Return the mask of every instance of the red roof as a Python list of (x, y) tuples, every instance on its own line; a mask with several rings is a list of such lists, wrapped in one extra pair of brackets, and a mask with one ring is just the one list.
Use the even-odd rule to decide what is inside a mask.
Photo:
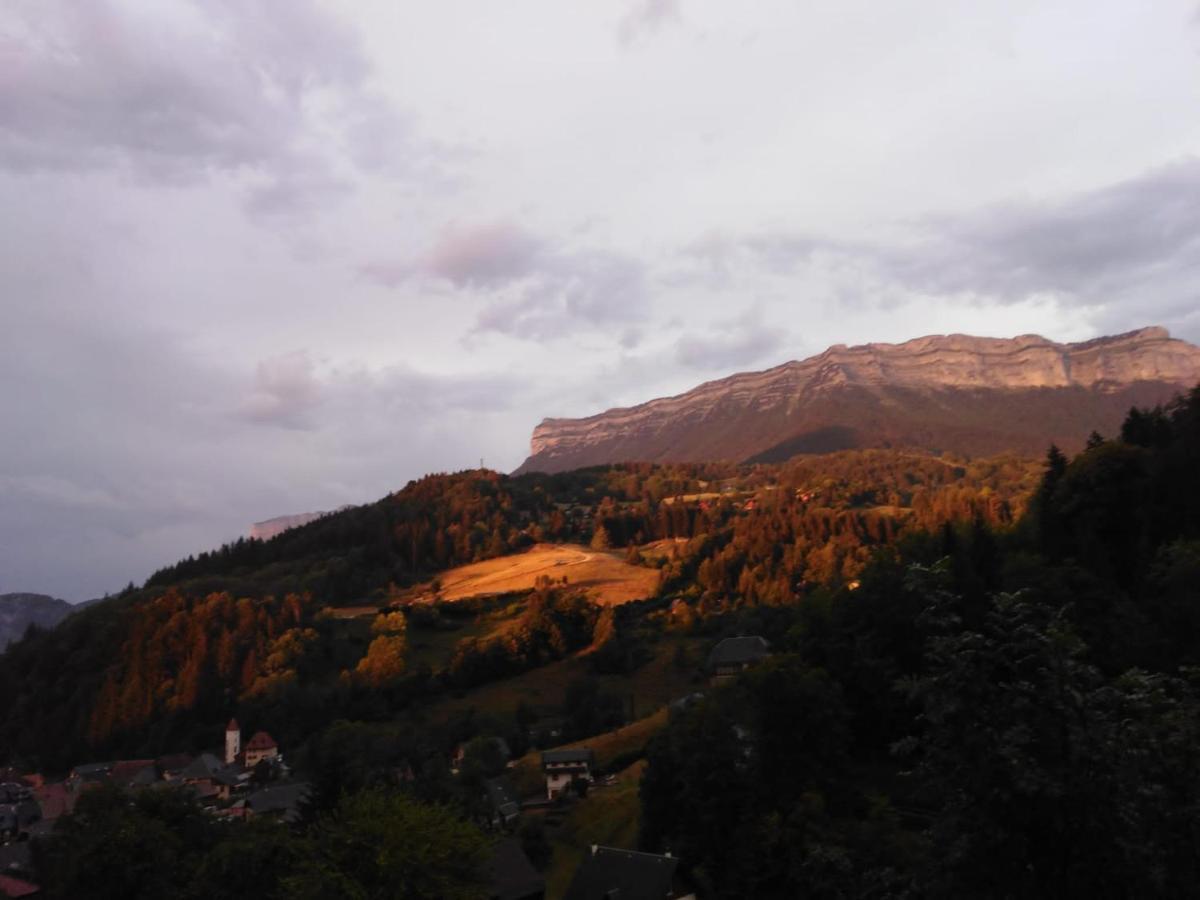
[(265, 731), (258, 731), (245, 746), (245, 751), (252, 751), (265, 750), (277, 748), (276, 742)]
[(0, 894), (9, 898), (19, 898), (34, 895), (40, 892), (40, 888), (36, 885), (20, 879), (0, 874)]
[(228, 723), (226, 731), (229, 732), (233, 732), (240, 731), (236, 718), (231, 718), (230, 722)]

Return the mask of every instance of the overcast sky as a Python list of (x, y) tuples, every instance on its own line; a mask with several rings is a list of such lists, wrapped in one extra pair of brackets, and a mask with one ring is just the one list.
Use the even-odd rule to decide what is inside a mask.
[(898, 341), (928, 333), (1039, 334), (1070, 341), (1156, 323), (1200, 341), (1200, 12), (1195, 1), (789, 0), (585, 0), (396, 2), (5, 0), (0, 14), (0, 591), (38, 591), (79, 601), (144, 579), (155, 567), (238, 536), (255, 519), (372, 500), (429, 471), (517, 466), (541, 417), (584, 415), (686, 389), (706, 379), (813, 355), (832, 343)]

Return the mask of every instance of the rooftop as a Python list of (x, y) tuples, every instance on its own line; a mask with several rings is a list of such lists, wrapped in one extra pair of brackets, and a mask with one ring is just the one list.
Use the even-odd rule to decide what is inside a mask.
[(722, 665), (739, 665), (756, 662), (770, 655), (770, 644), (760, 636), (742, 636), (727, 638), (719, 642), (710, 653), (708, 659), (708, 664), (710, 668)]
[(589, 748), (577, 748), (573, 749), (546, 750), (542, 754), (542, 765), (553, 764), (582, 763), (594, 764), (594, 752)]
[(607, 900), (612, 897), (624, 900), (668, 900), (672, 895), (672, 883), (678, 860), (673, 857), (594, 845), (576, 873), (563, 900)]

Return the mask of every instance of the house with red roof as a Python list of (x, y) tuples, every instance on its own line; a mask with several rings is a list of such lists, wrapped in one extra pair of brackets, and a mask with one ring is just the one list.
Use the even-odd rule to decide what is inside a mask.
[(273, 760), (279, 756), (278, 746), (272, 737), (264, 731), (259, 731), (248, 741), (243, 752), (244, 760), (243, 764), (248, 769), (253, 769), (261, 760)]

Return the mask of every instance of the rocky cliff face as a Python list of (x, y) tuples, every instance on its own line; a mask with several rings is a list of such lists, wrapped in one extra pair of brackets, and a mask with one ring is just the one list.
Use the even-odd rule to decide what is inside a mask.
[(1052, 441), (1073, 449), (1093, 429), (1112, 434), (1131, 405), (1161, 402), (1200, 381), (1200, 348), (1171, 337), (1165, 329), (1154, 327), (1080, 343), (1060, 344), (1032, 334), (1009, 339), (934, 335), (896, 344), (837, 345), (809, 359), (706, 383), (686, 393), (581, 419), (545, 419), (534, 431), (529, 459), (517, 471), (560, 471), (581, 466), (622, 461), (773, 460), (804, 452), (824, 452), (858, 446), (911, 446), (973, 454), (1007, 451), (1040, 452)]
[(34, 624), (42, 628), (51, 628), (58, 624), (73, 609), (72, 605), (63, 600), (46, 595), (27, 593), (0, 594), (0, 652), (4, 651), (10, 642), (15, 641), (22, 637), (30, 624)]

